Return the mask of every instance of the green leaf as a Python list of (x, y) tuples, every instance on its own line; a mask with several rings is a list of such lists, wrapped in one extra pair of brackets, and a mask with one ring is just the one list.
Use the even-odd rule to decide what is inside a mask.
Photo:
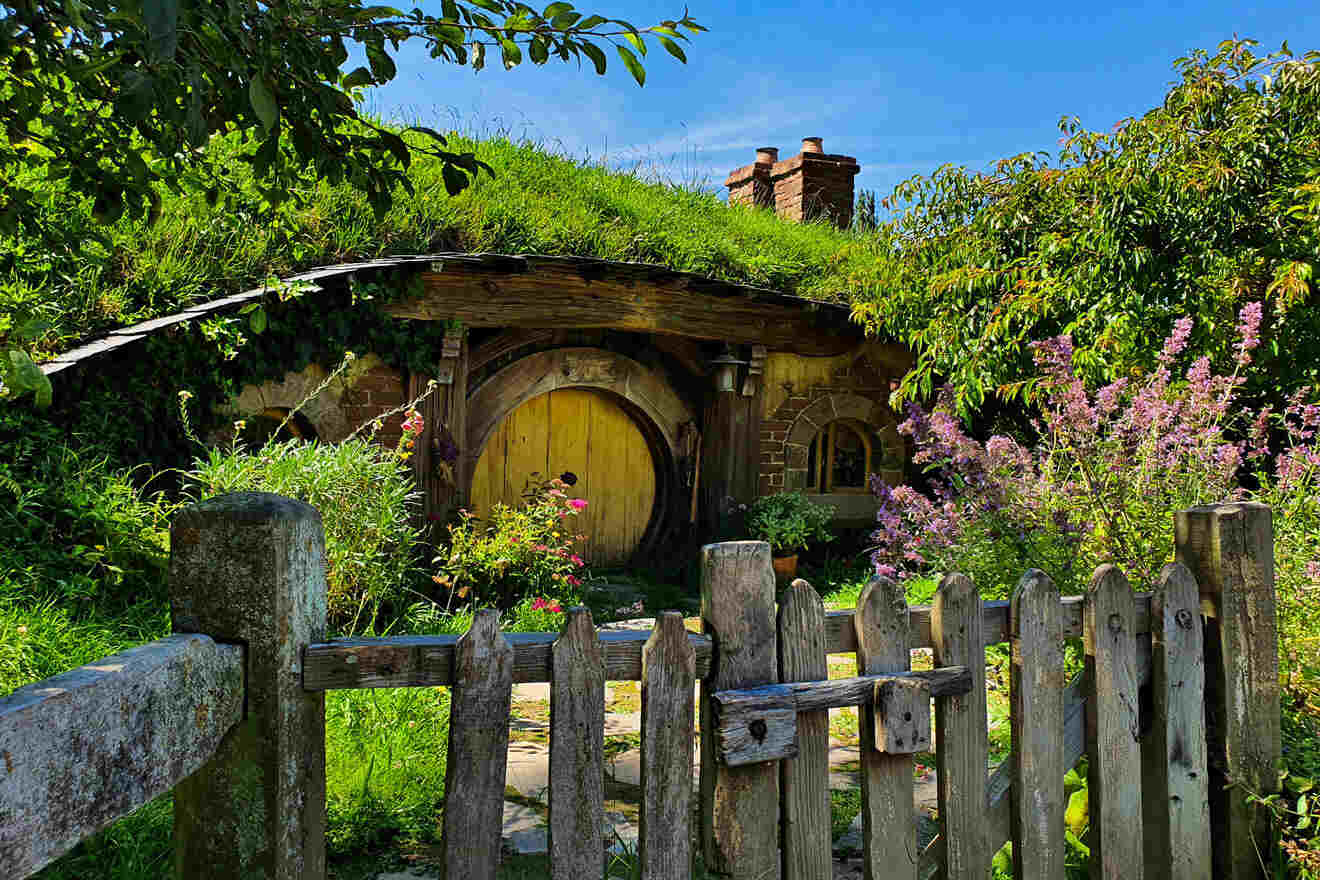
[(143, 15), (149, 38), (149, 51), (155, 61), (171, 60), (176, 53), (178, 45), (178, 0), (143, 0)]
[(647, 48), (643, 39), (637, 34), (629, 32), (623, 35), (625, 39), (629, 41), (643, 57), (647, 54)]
[(533, 63), (539, 65), (544, 64), (548, 59), (548, 50), (545, 38), (539, 35), (534, 37), (529, 45), (529, 56)]
[(395, 63), (385, 50), (382, 43), (366, 43), (365, 50), (370, 67), (376, 83), (384, 83), (393, 79), (397, 71)]
[(343, 78), (342, 83), (344, 89), (351, 89), (367, 85), (373, 82), (372, 72), (367, 68), (363, 66), (359, 66)]
[(49, 407), (53, 398), (53, 390), (49, 379), (31, 359), (26, 352), (19, 350), (8, 350), (5, 380), (11, 396), (20, 396), (29, 392), (33, 393), (37, 407), (43, 409)]
[(603, 75), (606, 71), (606, 57), (603, 51), (598, 47), (590, 43), (581, 43), (581, 51), (588, 56), (592, 61), (598, 75)]
[(20, 341), (28, 341), (35, 340), (49, 330), (54, 326), (50, 321), (36, 318), (31, 318), (18, 327), (14, 332), (14, 337)]
[(555, 2), (546, 7), (542, 14), (542, 18), (549, 20), (565, 12), (572, 11), (574, 7), (571, 3), (563, 2)]
[(273, 130), (279, 119), (279, 108), (272, 91), (262, 76), (256, 76), (250, 81), (249, 90), (249, 98), (254, 112), (268, 134)]
[(665, 36), (656, 34), (656, 38), (667, 51), (681, 62), (686, 63), (686, 57), (681, 47), (673, 40)]
[(502, 39), (500, 42), (501, 46), (503, 61), (506, 70), (512, 69), (522, 62), (522, 57), (521, 51), (516, 43), (508, 39)]
[(632, 51), (626, 47), (621, 45), (617, 45), (616, 50), (629, 71), (640, 86), (644, 86), (645, 82), (645, 69)]
[(608, 21), (605, 17), (597, 15), (591, 15), (577, 24), (578, 30), (588, 30)]
[(576, 12), (566, 12), (554, 17), (550, 23), (552, 28), (559, 30), (566, 30), (572, 27), (582, 16)]
[(268, 323), (267, 314), (264, 308), (259, 308), (251, 313), (249, 320), (249, 324), (253, 333), (259, 335), (265, 331)]
[(450, 196), (456, 196), (469, 186), (469, 179), (462, 171), (450, 164), (446, 163), (442, 169), (442, 177), (447, 191)]
[(448, 144), (446, 138), (437, 131), (431, 128), (422, 126), (410, 126), (404, 131), (413, 131), (425, 134), (442, 145)]

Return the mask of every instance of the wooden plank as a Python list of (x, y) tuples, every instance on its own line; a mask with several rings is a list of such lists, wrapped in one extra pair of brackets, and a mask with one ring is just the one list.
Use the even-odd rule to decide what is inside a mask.
[(604, 875), (604, 688), (605, 680), (603, 659), (589, 609), (579, 606), (568, 610), (563, 631), (552, 650), (553, 677), (550, 704), (549, 797), (549, 843), (552, 880), (580, 880)]
[(774, 579), (768, 543), (747, 541), (705, 545), (701, 553), (702, 624), (718, 646), (719, 658), (710, 676), (702, 681), (701, 724), (702, 761), (700, 801), (705, 868), (714, 874), (756, 880), (774, 876), (778, 869), (778, 768), (773, 762), (743, 767), (726, 767), (716, 759), (716, 741), (711, 694), (721, 690), (772, 683), (778, 678), (775, 615)]
[(1153, 635), (1151, 671), (1152, 717), (1149, 729), (1142, 739), (1143, 770), (1142, 774), (1145, 862), (1148, 875), (1171, 880), (1194, 880), (1213, 876), (1204, 710), (1205, 669), (1197, 583), (1188, 569), (1179, 563), (1170, 563), (1161, 570), (1153, 605), (1156, 627)]
[(414, 299), (385, 306), (385, 311), (397, 317), (419, 320), (459, 320), (469, 327), (596, 328), (667, 334), (739, 344), (756, 344), (807, 355), (837, 355), (856, 345), (859, 337), (833, 309), (769, 297), (703, 295), (679, 278), (617, 277), (609, 265), (596, 266), (589, 276), (576, 266), (558, 265), (539, 257), (535, 270), (509, 274), (474, 271), (447, 259), (442, 272), (422, 272), (426, 292)]
[(680, 613), (663, 612), (643, 650), (643, 671), (641, 688), (642, 790), (638, 851), (642, 880), (688, 880), (691, 870), (691, 801), (693, 766), (693, 690), (696, 679), (696, 660), (691, 641), (684, 630)]
[(931, 621), (934, 666), (939, 667), (958, 665), (968, 668), (972, 687), (966, 695), (936, 697), (936, 754), (941, 832), (946, 844), (946, 877), (950, 880), (983, 880), (990, 856), (986, 851), (983, 828), (987, 761), (987, 722), (983, 620), (980, 598), (973, 582), (962, 574), (949, 574), (942, 579), (932, 608)]
[(877, 685), (894, 680), (913, 680), (924, 683), (933, 697), (955, 696), (969, 693), (972, 687), (972, 675), (968, 667), (952, 666), (929, 670), (912, 670), (902, 673), (888, 673), (827, 680), (794, 682), (715, 692), (711, 697), (718, 714), (717, 724), (737, 716), (749, 716), (760, 711), (789, 710), (798, 713), (811, 712), (836, 708), (862, 706), (869, 710), (874, 704), (874, 691)]
[(497, 610), (487, 609), (478, 611), (468, 632), (459, 638), (455, 648), (455, 674), (451, 699), (447, 761), (445, 807), (443, 815), (443, 848), (447, 877), (469, 880), (496, 880), (500, 856), (508, 738), (514, 651), (499, 630)]
[[(456, 637), (451, 635), (436, 636), (401, 636), (381, 638), (342, 639), (309, 645), (304, 651), (303, 688), (310, 691), (388, 687), (427, 687), (452, 685)], [(608, 680), (640, 680), (642, 673), (642, 649), (649, 635), (644, 631), (597, 631)], [(548, 682), (552, 680), (552, 645), (557, 635), (550, 633), (510, 633), (505, 636), (515, 652), (513, 679), (516, 683)], [(710, 637), (697, 633), (688, 633), (696, 658), (698, 678), (709, 674), (713, 649)]]
[[(867, 707), (859, 706), (863, 843), (863, 875), (867, 879), (915, 877), (912, 759), (908, 756), (887, 755), (876, 750), (875, 717)], [(910, 636), (908, 611), (901, 586), (886, 578), (876, 578), (866, 586), (858, 599), (855, 620), (858, 647), (857, 662), (859, 673), (866, 675), (907, 672), (910, 668)]]
[(1064, 778), (1067, 768), (1063, 749), (1064, 697), (1061, 608), (1057, 586), (1042, 571), (1032, 569), (1023, 575), (1012, 597), (1011, 713), (1014, 775), (1013, 784), (1012, 829), (1014, 872), (1015, 880), (1061, 880), (1065, 875), (1064, 816)]
[(1271, 842), (1268, 811), (1249, 804), (1238, 784), (1263, 795), (1277, 791), (1276, 765), (1281, 755), (1280, 704), (1271, 509), (1260, 504), (1236, 503), (1195, 508), (1178, 513), (1175, 520), (1176, 560), (1190, 568), (1203, 598), (1219, 615), (1205, 626), (1207, 750), (1215, 877), (1234, 880), (1256, 877), (1260, 869), (1258, 852), (1267, 852)]
[(1139, 699), (1131, 591), (1125, 576), (1113, 565), (1102, 565), (1095, 571), (1089, 584), (1084, 609), (1084, 630), (1088, 704), (1091, 710), (1086, 713), (1090, 834), (1090, 876), (1096, 880), (1142, 880), (1143, 864)]
[(542, 394), (527, 400), (509, 414), (506, 420), (508, 427), (507, 449), (502, 500), (511, 506), (518, 506), (527, 487), (529, 479), (545, 479), (547, 470), (550, 431), (549, 412), (550, 395)]
[[(798, 756), (780, 764), (782, 849), (782, 880), (816, 880), (830, 876), (832, 869), (831, 805), (828, 784), (829, 717), (827, 708), (797, 713)], [(819, 681), (829, 679), (824, 646), (824, 607), (818, 592), (806, 580), (796, 579), (780, 597), (778, 612), (779, 677), (781, 682)]]
[[(857, 645), (852, 610), (832, 610), (826, 612), (825, 635), (827, 653), (854, 653)], [(985, 645), (1010, 642), (1010, 601), (984, 601), (982, 611), (983, 621), (982, 626)], [(932, 633), (932, 606), (911, 606), (910, 611), (912, 649), (934, 648), (934, 639)], [(1064, 638), (1082, 637), (1082, 596), (1067, 596), (1060, 599)], [(1136, 620), (1136, 631), (1139, 635), (1150, 632), (1150, 593), (1136, 593), (1134, 597)], [(1213, 610), (1202, 607), (1202, 614), (1213, 614)]]
[(0, 700), (0, 757), (6, 772), (0, 774), (0, 877), (26, 878), (105, 826), (170, 789), (209, 761), (226, 732), (243, 716), (244, 664), (241, 646), (218, 644), (205, 635), (174, 635), (18, 689)]
[(875, 734), (874, 746), (877, 751), (892, 755), (910, 755), (929, 750), (932, 746), (930, 716), (931, 712), (929, 683), (916, 678), (891, 677), (875, 684), (872, 714)]
[(627, 528), (626, 513), (627, 483), (633, 476), (627, 469), (627, 444), (630, 430), (636, 434), (636, 429), (621, 409), (602, 396), (592, 403), (590, 414), (591, 453), (593, 476), (593, 503), (588, 507), (591, 517), (589, 559), (621, 564), (630, 549), (623, 546), (624, 532)]

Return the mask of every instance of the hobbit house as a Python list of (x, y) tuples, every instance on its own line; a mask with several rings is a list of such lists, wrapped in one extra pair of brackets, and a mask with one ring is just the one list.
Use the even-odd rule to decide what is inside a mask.
[[(414, 371), (390, 365), (402, 359), (364, 344), (350, 370), (329, 379), (334, 363), (312, 362), (264, 382), (249, 384), (215, 408), (227, 418), (268, 419), (274, 426), (305, 400), (285, 434), (331, 442), (346, 438), (360, 425), (381, 419), (378, 441), (393, 446), (401, 438), (399, 408), (436, 384), (420, 406), (425, 426), (411, 459), (430, 521), (443, 521), (459, 506), (483, 516), (497, 502), (515, 503), (531, 481), (563, 475), (588, 502), (586, 556), (599, 564), (616, 564), (662, 556), (672, 539), (714, 535), (738, 506), (770, 493), (797, 488), (836, 507), (839, 524), (863, 526), (875, 519), (870, 478), (900, 482), (906, 456), (887, 397), (910, 363), (905, 348), (866, 338), (845, 307), (645, 264), (561, 256), (437, 253), (322, 268), (287, 280), (317, 286), (310, 298), (356, 303), (351, 287), (389, 281), (407, 290), (380, 307), (395, 322), (424, 322), (435, 330), (431, 350), (411, 353)], [(771, 207), (783, 218), (799, 222), (823, 219), (846, 226), (852, 217), (854, 158), (823, 153), (819, 138), (807, 138), (801, 154), (781, 162), (772, 148), (757, 150), (757, 161), (729, 175), (729, 202)], [(181, 324), (269, 301), (266, 290), (254, 290), (121, 330), (66, 354), (43, 366), (54, 377)]]

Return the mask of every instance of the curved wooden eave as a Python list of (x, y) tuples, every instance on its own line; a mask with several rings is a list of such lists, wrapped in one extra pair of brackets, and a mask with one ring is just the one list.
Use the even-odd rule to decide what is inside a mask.
[[(387, 311), (399, 317), (427, 320), (460, 319), (473, 326), (614, 328), (736, 343), (764, 344), (770, 348), (814, 355), (839, 354), (854, 346), (864, 331), (850, 321), (848, 307), (795, 297), (764, 288), (736, 284), (651, 264), (563, 256), (445, 253), (406, 255), (315, 268), (284, 278), (285, 282), (333, 282), (353, 275), (410, 268), (423, 271), (427, 290), (419, 299), (390, 306)], [(261, 287), (190, 306), (180, 312), (122, 328), (67, 351), (40, 366), (45, 374), (53, 375), (177, 324), (231, 311), (267, 296), (269, 288)], [(546, 307), (576, 293), (583, 299), (562, 312)], [(501, 324), (488, 323), (501, 315), (513, 319)], [(462, 295), (478, 298), (479, 302), (462, 302)], [(492, 290), (505, 302), (502, 312)]]

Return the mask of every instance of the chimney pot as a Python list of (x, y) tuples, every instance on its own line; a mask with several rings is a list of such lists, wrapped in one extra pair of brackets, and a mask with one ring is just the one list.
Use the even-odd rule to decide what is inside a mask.
[(807, 137), (802, 139), (802, 153), (814, 153), (819, 154), (823, 153), (823, 139), (820, 137)]
[(774, 147), (762, 147), (756, 149), (756, 162), (764, 164), (772, 164), (778, 161), (778, 148)]

